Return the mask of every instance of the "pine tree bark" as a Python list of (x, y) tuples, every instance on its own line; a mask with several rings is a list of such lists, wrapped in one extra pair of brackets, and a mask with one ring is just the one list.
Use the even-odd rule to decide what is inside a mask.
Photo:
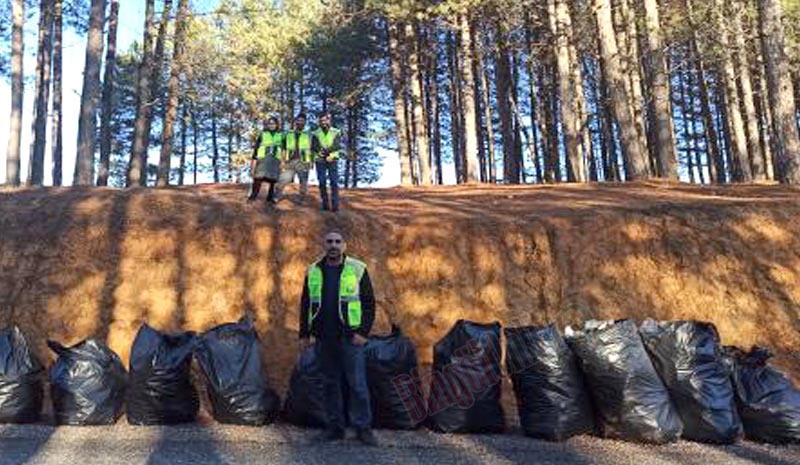
[(465, 166), (465, 181), (472, 183), (480, 182), (478, 156), (477, 125), (477, 116), (475, 102), (475, 81), (473, 73), (473, 45), (469, 18), (463, 12), (458, 18), (460, 41), (460, 73), (461, 89), (463, 97), (462, 106), (464, 126), (465, 150), (464, 156)]
[(20, 185), (21, 158), (20, 153), (21, 146), (22, 112), (24, 89), (23, 56), (24, 52), (23, 29), (25, 17), (25, 5), (24, 0), (12, 0), (12, 14), (11, 75), (11, 108), (9, 122), (9, 134), (6, 157), (6, 184), (16, 187)]
[(479, 61), (475, 64), (480, 73), (481, 89), (481, 97), (483, 110), (484, 114), (483, 121), (485, 127), (487, 154), (487, 175), (490, 183), (495, 184), (497, 179), (496, 176), (495, 162), (496, 158), (495, 141), (492, 109), (491, 102), (491, 91), (486, 68), (484, 64), (482, 47), (478, 46), (476, 55)]
[(387, 30), (391, 63), (391, 71), (397, 145), (401, 168), (401, 186), (409, 186), (413, 184), (410, 145), (408, 135), (408, 124), (405, 94), (406, 90), (405, 85), (403, 66), (405, 62), (400, 48), (402, 41), (398, 24), (393, 21), (388, 21)]
[(463, 131), (461, 104), (461, 99), (459, 69), (458, 48), (457, 39), (453, 33), (449, 33), (447, 41), (449, 76), (450, 118), (452, 156), (455, 170), (457, 184), (462, 183), (464, 179), (463, 164)]
[(109, 25), (102, 96), (101, 125), (100, 138), (100, 159), (97, 186), (107, 186), (110, 169), (110, 158), (112, 143), (111, 125), (114, 90), (114, 83), (116, 72), (116, 44), (119, 4), (118, 0), (111, 0), (110, 11), (108, 22)]
[(784, 30), (782, 22), (782, 7), (779, 0), (758, 0), (758, 6), (763, 54), (765, 63), (769, 103), (772, 111), (776, 150), (776, 176), (782, 183), (793, 184), (800, 184), (800, 137), (796, 119), (797, 111), (794, 101), (793, 90), (788, 61), (784, 47)]
[(618, 41), (618, 47), (622, 52), (623, 58), (621, 64), (624, 75), (628, 77), (627, 84), (630, 97), (628, 104), (640, 142), (647, 154), (647, 164), (649, 175), (655, 174), (654, 167), (652, 161), (652, 154), (647, 143), (647, 132), (645, 122), (643, 105), (644, 101), (638, 41), (638, 24), (633, 10), (630, 5), (630, 0), (619, 0), (619, 14), (615, 17), (621, 22), (620, 33), (616, 36)]
[(52, 66), (53, 104), (51, 122), (51, 142), (52, 176), (54, 186), (61, 186), (63, 182), (63, 156), (62, 103), (63, 89), (62, 80), (63, 58), (63, 0), (54, 0), (53, 34), (53, 62)]
[(661, 31), (660, 19), (657, 0), (644, 0), (644, 4), (647, 46), (647, 57), (646, 64), (648, 71), (645, 75), (648, 81), (648, 85), (651, 90), (650, 109), (651, 125), (656, 136), (654, 148), (659, 167), (659, 176), (676, 181), (678, 177), (674, 135), (671, 115), (670, 100), (670, 91), (662, 36)]
[(756, 109), (752, 79), (745, 35), (750, 28), (745, 29), (743, 18), (745, 4), (740, 0), (732, 0), (733, 15), (732, 16), (736, 56), (739, 73), (738, 80), (741, 93), (744, 114), (748, 154), (749, 161), (753, 180), (761, 181), (766, 179), (766, 174), (760, 142), (758, 120)]
[(554, 39), (553, 53), (557, 71), (558, 87), (558, 93), (560, 101), (561, 118), (563, 125), (562, 129), (564, 136), (564, 147), (567, 159), (571, 168), (569, 178), (574, 181), (585, 182), (585, 178), (581, 154), (579, 149), (580, 141), (578, 134), (579, 130), (575, 102), (577, 96), (572, 78), (573, 74), (570, 59), (569, 46), (571, 39), (571, 22), (568, 7), (564, 0), (548, 0), (548, 17), (551, 35)]
[[(220, 182), (219, 167), (219, 152), (218, 133), (217, 116), (216, 109), (212, 108), (211, 121), (212, 143), (212, 160), (213, 182), (218, 183)], [(212, 101), (212, 106), (216, 103)]]
[(416, 145), (416, 151), (420, 166), (420, 184), (424, 186), (431, 185), (431, 175), (429, 151), (429, 142), (427, 134), (425, 112), (423, 102), (422, 79), (420, 65), (416, 25), (407, 21), (405, 28), (409, 70), (411, 82), (411, 98), (413, 117), (412, 123)]
[(198, 169), (198, 126), (196, 114), (196, 110), (193, 103), (191, 114), (192, 138), (193, 152), (192, 150), (193, 160), (192, 168), (193, 172), (193, 185), (197, 185)]
[(101, 88), (100, 76), (101, 58), (103, 47), (103, 30), (106, 6), (106, 0), (91, 0), (91, 12), (85, 60), (83, 88), (82, 92), (80, 110), (75, 174), (73, 184), (78, 185), (91, 185), (94, 181), (94, 155), (96, 146), (97, 112), (99, 104)]
[(137, 105), (134, 126), (134, 139), (128, 169), (126, 186), (146, 185), (146, 154), (149, 143), (148, 113), (151, 109), (151, 86), (150, 81), (154, 65), (153, 60), (152, 39), (155, 33), (154, 12), (154, 0), (146, 0), (145, 19), (142, 58), (138, 68), (137, 87)]
[(187, 108), (188, 104), (185, 98), (181, 104), (180, 135), (181, 144), (180, 147), (180, 153), (178, 177), (178, 186), (184, 186), (186, 164), (186, 159), (187, 137), (188, 115)]
[(430, 109), (430, 117), (431, 137), (433, 161), (435, 166), (435, 172), (436, 182), (439, 186), (443, 184), (443, 177), (441, 119), (441, 111), (439, 85), (439, 49), (437, 32), (434, 28), (434, 33), (430, 39), (429, 45), (431, 49), (428, 55), (428, 73), (430, 85), (429, 89)]
[[(751, 182), (752, 176), (747, 154), (748, 149), (743, 117), (740, 110), (741, 106), (736, 81), (736, 75), (731, 48), (733, 44), (730, 39), (730, 34), (728, 29), (726, 9), (724, 0), (715, 0), (716, 23), (719, 28), (719, 37), (721, 49), (721, 69), (725, 90), (725, 110), (730, 130), (731, 143), (730, 148), (733, 163), (732, 172), (733, 181), (744, 182)], [(736, 33), (741, 33), (737, 28)]]
[(187, 27), (188, 9), (188, 0), (180, 0), (176, 20), (176, 29), (173, 46), (173, 57), (168, 86), (168, 96), (162, 132), (162, 140), (157, 181), (157, 187), (165, 187), (169, 185), (170, 171), (170, 163), (172, 155), (175, 119), (176, 119), (180, 94), (180, 81), (184, 66), (185, 39)]
[(497, 58), (495, 63), (497, 102), (500, 122), (503, 151), (504, 180), (507, 184), (518, 184), (520, 180), (520, 172), (515, 153), (514, 127), (511, 110), (512, 84), (511, 65), (509, 55), (508, 33), (506, 24), (497, 24)]
[(52, 44), (53, 0), (40, 0), (40, 10), (36, 75), (36, 87), (33, 111), (32, 130), (32, 139), (27, 184), (40, 187), (43, 183), (44, 171), (44, 160), (47, 132), (47, 117), (49, 100), (50, 78), (50, 71)]
[(593, 0), (597, 24), (601, 55), (606, 65), (606, 76), (612, 111), (619, 125), (622, 143), (628, 163), (628, 169), (626, 175), (628, 180), (641, 180), (649, 177), (648, 162), (648, 155), (638, 131), (633, 116), (630, 112), (631, 95), (629, 95), (625, 84), (625, 78), (622, 72), (617, 43), (614, 31), (609, 0)]

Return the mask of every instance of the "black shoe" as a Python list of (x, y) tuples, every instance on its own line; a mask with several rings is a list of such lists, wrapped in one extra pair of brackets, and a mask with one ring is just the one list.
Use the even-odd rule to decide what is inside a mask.
[(344, 439), (345, 435), (344, 430), (340, 429), (327, 429), (319, 434), (314, 438), (316, 442), (330, 442), (339, 440)]
[(327, 205), (325, 204), (324, 203), (321, 207), (321, 211), (329, 211), (329, 209)]
[(363, 444), (367, 446), (378, 446), (378, 441), (371, 429), (365, 429), (357, 432), (357, 439)]

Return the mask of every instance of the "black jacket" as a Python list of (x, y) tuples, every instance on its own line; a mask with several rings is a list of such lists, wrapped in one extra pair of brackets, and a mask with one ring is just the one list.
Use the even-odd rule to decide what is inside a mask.
[[(375, 298), (369, 274), (367, 270), (365, 270), (360, 282), (360, 297), (362, 308), (362, 312), (361, 327), (352, 330), (348, 325), (343, 324), (339, 321), (343, 334), (349, 337), (355, 332), (367, 338), (374, 321), (375, 311)], [(306, 276), (304, 283), (299, 314), (299, 337), (302, 339), (310, 336), (319, 337), (318, 328), (319, 317), (316, 318), (311, 328), (308, 324), (308, 314), (309, 298), (308, 281)], [(319, 266), (323, 266), (325, 258), (316, 263)], [(329, 310), (327, 307), (320, 310), (322, 311)], [(339, 313), (339, 308), (336, 308), (336, 312)], [(322, 305), (325, 306), (326, 302), (323, 301)]]

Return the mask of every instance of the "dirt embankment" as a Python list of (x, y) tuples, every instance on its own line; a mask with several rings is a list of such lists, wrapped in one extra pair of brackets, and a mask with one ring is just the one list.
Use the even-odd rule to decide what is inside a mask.
[(90, 336), (105, 339), (126, 361), (136, 332), (142, 321), (164, 330), (189, 329), (199, 331), (239, 318), (246, 308), (254, 315), (262, 340), (270, 376), (282, 392), (296, 355), (299, 298), (305, 265), (320, 254), (319, 236), (328, 228), (340, 228), (348, 236), (350, 253), (367, 261), (378, 294), (379, 316), (376, 331), (386, 331), (393, 320), (416, 342), (422, 362), (430, 362), (433, 344), (460, 318), (516, 325), (556, 322), (561, 326), (592, 318), (704, 319), (716, 323), (726, 344), (767, 344), (779, 354), (778, 363), (800, 380), (800, 190), (769, 186), (714, 188), (657, 185), (591, 186), (496, 187), (366, 190), (345, 192), (344, 210), (335, 216), (317, 211), (315, 203), (300, 207), (286, 201), (277, 210), (243, 203), (244, 186), (205, 186), (165, 190), (55, 189), (0, 191), (0, 326), (18, 323), (33, 340), (41, 356), (49, 356), (44, 342), (48, 337), (70, 344)]

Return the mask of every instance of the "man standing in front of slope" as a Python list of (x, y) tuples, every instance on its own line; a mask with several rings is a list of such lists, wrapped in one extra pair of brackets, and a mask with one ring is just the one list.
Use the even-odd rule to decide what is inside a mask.
[[(318, 180), (323, 211), (330, 211), (337, 212), (339, 203), (339, 183), (338, 164), (341, 150), (340, 131), (332, 125), (332, 115), (328, 112), (323, 112), (319, 118), (319, 127), (314, 133), (312, 143)], [(327, 186), (329, 182), (331, 194), (329, 198)]]
[(345, 254), (346, 246), (342, 233), (333, 230), (324, 236), (325, 256), (308, 266), (301, 302), (299, 335), (303, 348), (316, 343), (324, 378), (325, 388), (326, 429), (318, 440), (327, 442), (345, 438), (345, 424), (343, 392), (347, 392), (348, 396), (346, 404), (350, 425), (356, 429), (358, 440), (367, 445), (377, 445), (376, 440), (371, 430), (371, 410), (366, 375), (366, 357), (365, 344), (374, 319), (375, 300), (370, 279), (364, 263)]

